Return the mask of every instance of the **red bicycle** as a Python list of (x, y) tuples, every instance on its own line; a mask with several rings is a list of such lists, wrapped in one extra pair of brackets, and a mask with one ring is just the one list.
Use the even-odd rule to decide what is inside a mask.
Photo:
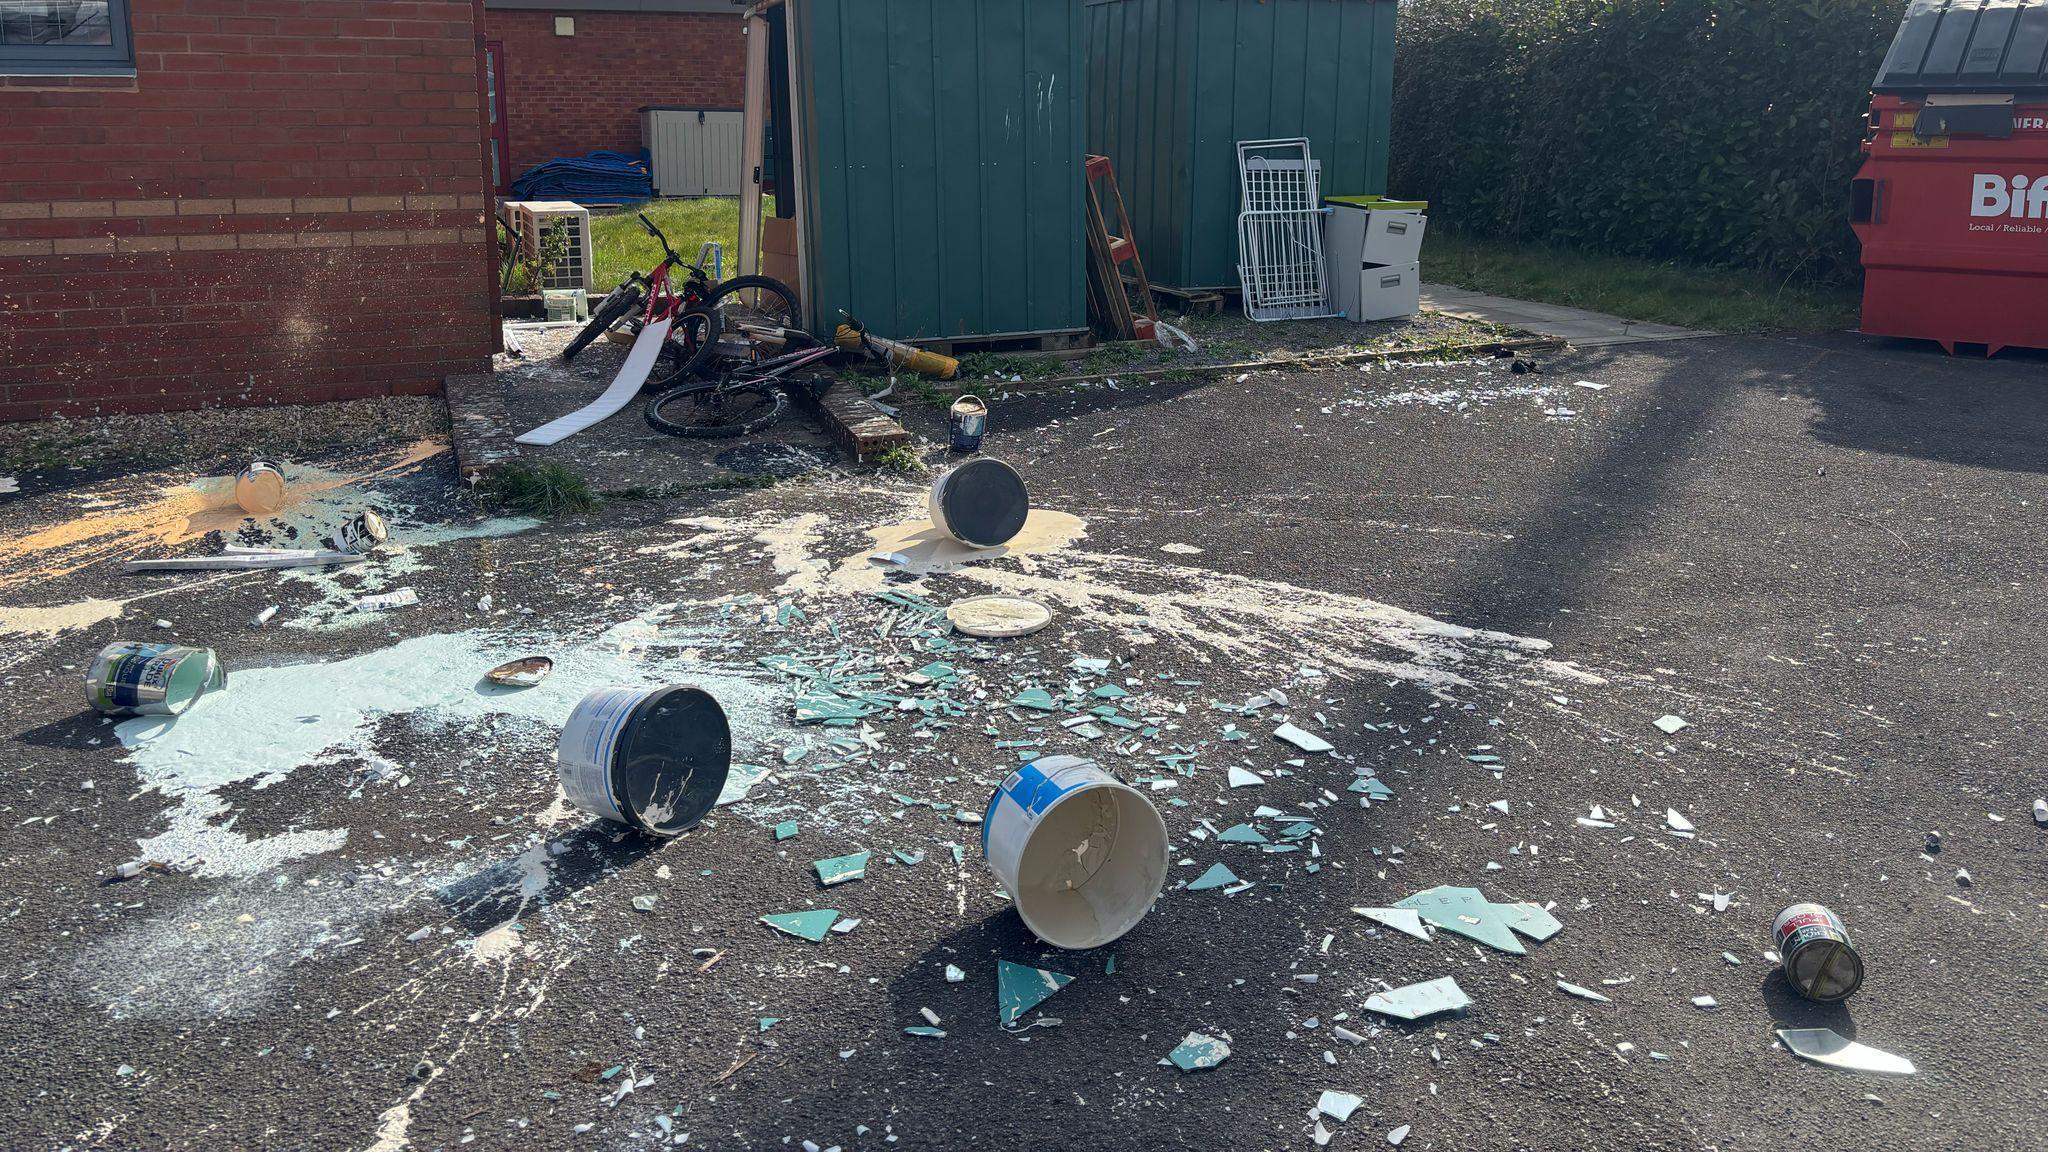
[[(644, 230), (661, 245), (665, 258), (648, 274), (633, 273), (598, 304), (587, 324), (562, 352), (563, 360), (570, 360), (601, 335), (625, 324), (636, 334), (648, 324), (670, 319), (673, 323), (645, 387), (666, 389), (701, 373), (721, 355), (721, 340), (729, 331), (738, 337), (758, 332), (777, 332), (798, 326), (794, 293), (778, 280), (763, 276), (742, 276), (714, 284), (705, 269), (677, 255), (659, 228), (643, 213), (637, 216)], [(677, 290), (675, 270), (686, 271)]]

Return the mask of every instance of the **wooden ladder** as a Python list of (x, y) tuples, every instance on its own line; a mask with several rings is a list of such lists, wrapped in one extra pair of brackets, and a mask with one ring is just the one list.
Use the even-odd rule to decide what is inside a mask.
[[(1089, 154), (1085, 157), (1087, 226), (1090, 257), (1090, 296), (1097, 312), (1122, 340), (1152, 340), (1158, 319), (1151, 287), (1135, 241), (1130, 238), (1133, 230), (1109, 157)], [(1131, 279), (1143, 304), (1144, 316), (1140, 319), (1132, 309), (1125, 285), (1123, 265), (1130, 264)], [(1117, 230), (1111, 233), (1104, 209), (1105, 200), (1114, 206)]]

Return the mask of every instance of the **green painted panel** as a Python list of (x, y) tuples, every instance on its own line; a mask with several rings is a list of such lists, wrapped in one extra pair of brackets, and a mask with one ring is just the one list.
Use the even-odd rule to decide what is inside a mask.
[(1085, 328), (1086, 322), (1081, 160), (1087, 127), (1082, 0), (791, 0), (798, 59), (796, 78), (807, 217), (804, 230), (812, 299), (805, 302), (813, 329), (827, 333), (845, 308), (883, 335), (907, 339)]
[(1321, 166), (1325, 191), (1350, 194), (1385, 193), (1397, 0), (1087, 0), (1090, 73), (1088, 149), (1112, 157), (1148, 272), (1154, 283), (1188, 288), (1237, 286), (1236, 221), (1240, 200), (1235, 146), (1240, 140), (1307, 137)]

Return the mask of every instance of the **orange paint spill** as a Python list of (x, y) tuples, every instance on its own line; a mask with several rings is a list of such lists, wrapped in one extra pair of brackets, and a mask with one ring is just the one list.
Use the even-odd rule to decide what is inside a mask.
[[(130, 487), (99, 493), (100, 498), (127, 505), (123, 510), (89, 514), (68, 522), (0, 539), (0, 590), (35, 584), (63, 577), (106, 560), (131, 558), (196, 539), (214, 531), (233, 532), (251, 519), (235, 504), (232, 477), (204, 479), (169, 490)], [(316, 477), (290, 482), (280, 516), (314, 496), (368, 480), (414, 471), (421, 463), (449, 450), (447, 443), (429, 439), (410, 444), (369, 469), (358, 474)]]

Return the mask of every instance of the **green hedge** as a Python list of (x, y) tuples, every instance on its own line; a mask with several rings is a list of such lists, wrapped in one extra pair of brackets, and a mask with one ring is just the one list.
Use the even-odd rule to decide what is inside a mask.
[(1856, 167), (1871, 82), (1904, 10), (1906, 0), (1409, 0), (1399, 17), (1391, 192), (1431, 200), (1434, 219), (1467, 234), (1559, 244), (1631, 256), (1753, 268), (1781, 277), (1844, 280), (1856, 276), (1857, 248), (1845, 217), (1849, 184)]

